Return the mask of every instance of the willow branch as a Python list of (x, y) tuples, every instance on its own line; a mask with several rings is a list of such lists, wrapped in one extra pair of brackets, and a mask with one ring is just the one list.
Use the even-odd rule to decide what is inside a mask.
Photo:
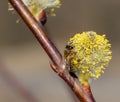
[(10, 2), (19, 14), (30, 29), (33, 33), (39, 42), (46, 52), (50, 58), (52, 62), (51, 64), (50, 62), (50, 64), (52, 68), (61, 78), (65, 80), (65, 82), (69, 85), (81, 102), (95, 102), (95, 101), (92, 95), (90, 88), (90, 86), (84, 86), (80, 84), (78, 80), (74, 78), (70, 75), (68, 70), (67, 69), (69, 68), (67, 68), (65, 63), (59, 51), (58, 50), (47, 35), (47, 33), (44, 28), (42, 24), (37, 21), (32, 15), (26, 7), (21, 0), (9, 0)]

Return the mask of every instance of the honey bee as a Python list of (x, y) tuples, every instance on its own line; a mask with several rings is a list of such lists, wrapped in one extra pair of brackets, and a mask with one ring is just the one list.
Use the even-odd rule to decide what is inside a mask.
[(73, 64), (71, 64), (71, 60), (74, 56), (74, 52), (73, 54), (72, 49), (75, 47), (68, 45), (66, 45), (64, 53), (64, 57), (66, 62), (67, 68), (70, 68), (68, 69), (71, 76), (75, 78), (78, 78), (76, 74), (73, 70), (73, 66), (72, 68)]

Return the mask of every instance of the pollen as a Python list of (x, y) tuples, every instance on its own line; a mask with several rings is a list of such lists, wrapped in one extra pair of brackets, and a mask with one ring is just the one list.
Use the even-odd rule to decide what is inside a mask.
[[(97, 33), (92, 31), (88, 31), (88, 32), (79, 33), (75, 34), (72, 38), (71, 37), (67, 44), (68, 46), (72, 46), (73, 48), (72, 50), (66, 49), (64, 50), (68, 51), (69, 50), (68, 56), (67, 54), (65, 58), (68, 64), (69, 62), (70, 64), (70, 70), (76, 73), (77, 73), (80, 83), (87, 85), (89, 82), (91, 78), (99, 78), (104, 71), (104, 70), (107, 66), (112, 57), (111, 44), (110, 44), (108, 39), (107, 41), (105, 34), (101, 35), (97, 34)], [(71, 55), (72, 52), (72, 57)], [(69, 56), (69, 60), (68, 58)]]
[(78, 64), (78, 61), (77, 60), (73, 60), (73, 64), (76, 65)]

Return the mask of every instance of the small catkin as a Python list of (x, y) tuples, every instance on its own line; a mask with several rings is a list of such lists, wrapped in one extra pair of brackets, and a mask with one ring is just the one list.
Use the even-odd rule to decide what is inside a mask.
[[(39, 14), (44, 10), (46, 10), (47, 14), (53, 15), (54, 16), (55, 15), (54, 10), (55, 8), (59, 8), (61, 4), (60, 1), (61, 0), (22, 0), (24, 4), (25, 4), (36, 19), (39, 20)], [(9, 11), (13, 11), (14, 10), (10, 3), (8, 3), (8, 9)]]

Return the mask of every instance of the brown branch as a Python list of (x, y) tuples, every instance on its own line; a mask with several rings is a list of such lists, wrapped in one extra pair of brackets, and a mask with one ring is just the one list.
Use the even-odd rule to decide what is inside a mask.
[(6, 81), (8, 85), (9, 85), (14, 89), (18, 92), (16, 93), (19, 93), (26, 101), (27, 102), (38, 102), (38, 100), (32, 95), (30, 91), (19, 82), (12, 73), (9, 72), (5, 65), (4, 66), (1, 60), (0, 62), (0, 73), (5, 81)]
[(30, 29), (33, 33), (37, 39), (48, 55), (52, 61), (52, 63), (50, 63), (51, 66), (53, 70), (57, 73), (58, 73), (59, 76), (65, 80), (65, 81), (71, 88), (77, 96), (81, 102), (95, 102), (95, 101), (92, 95), (90, 88), (90, 86), (84, 86), (80, 84), (78, 80), (74, 78), (70, 75), (68, 70), (67, 69), (69, 68), (67, 68), (65, 63), (60, 53), (56, 47), (54, 45), (47, 35), (47, 33), (41, 23), (38, 22), (32, 15), (26, 7), (21, 0), (9, 0), (10, 2), (19, 14)]

